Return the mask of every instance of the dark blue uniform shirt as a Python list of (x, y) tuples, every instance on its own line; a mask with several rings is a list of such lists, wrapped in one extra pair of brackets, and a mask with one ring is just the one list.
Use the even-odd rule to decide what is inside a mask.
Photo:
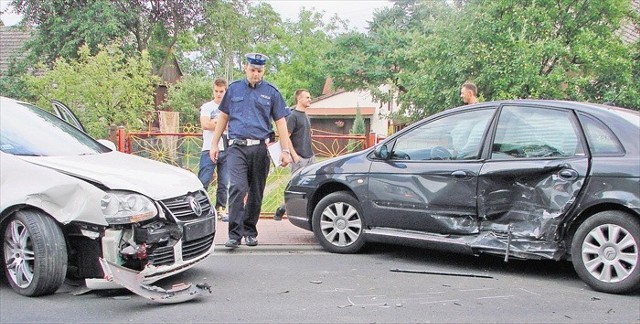
[(287, 116), (289, 112), (286, 108), (285, 102), (278, 89), (269, 83), (263, 80), (256, 84), (255, 88), (250, 87), (247, 79), (243, 79), (231, 83), (228, 88), (219, 106), (219, 110), (229, 115), (228, 130), (229, 139), (253, 139), (262, 140), (267, 139), (272, 131), (271, 118), (275, 121)]

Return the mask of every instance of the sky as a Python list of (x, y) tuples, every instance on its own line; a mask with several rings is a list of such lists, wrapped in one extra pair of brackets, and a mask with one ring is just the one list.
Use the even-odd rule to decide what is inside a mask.
[[(270, 4), (276, 12), (280, 13), (283, 20), (288, 20), (296, 21), (300, 10), (303, 6), (308, 10), (313, 8), (319, 12), (324, 11), (326, 21), (335, 14), (344, 20), (348, 20), (350, 26), (355, 28), (361, 32), (366, 32), (367, 22), (372, 20), (374, 10), (386, 7), (391, 7), (392, 3), (387, 0), (261, 0)], [(7, 27), (19, 23), (20, 16), (10, 13), (5, 14), (1, 14), (0, 18)], [(0, 0), (0, 10), (4, 11), (10, 2), (10, 0)]]
[(341, 19), (349, 21), (349, 26), (356, 28), (359, 32), (366, 32), (367, 22), (373, 20), (373, 12), (377, 9), (381, 9), (385, 7), (391, 7), (392, 3), (387, 0), (293, 0), (263, 0), (271, 5), (276, 12), (280, 13), (282, 19), (296, 21), (301, 8), (304, 7), (308, 10), (313, 9), (318, 12), (324, 11), (326, 22), (336, 13)]

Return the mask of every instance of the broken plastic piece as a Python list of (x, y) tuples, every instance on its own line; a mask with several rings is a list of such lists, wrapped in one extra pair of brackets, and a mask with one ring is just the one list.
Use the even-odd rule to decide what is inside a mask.
[(189, 284), (181, 283), (172, 285), (172, 288), (167, 290), (160, 287), (143, 284), (144, 277), (140, 273), (130, 269), (126, 268), (101, 258), (99, 260), (105, 275), (105, 279), (116, 283), (124, 287), (134, 293), (138, 295), (158, 303), (169, 304), (179, 303), (191, 300), (196, 298), (202, 296), (205, 291), (211, 292), (211, 286), (205, 283), (202, 283), (194, 285), (190, 283)]

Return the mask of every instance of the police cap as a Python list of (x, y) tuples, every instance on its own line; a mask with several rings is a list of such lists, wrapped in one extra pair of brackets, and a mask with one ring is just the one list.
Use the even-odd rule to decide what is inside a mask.
[(248, 64), (254, 67), (262, 69), (265, 65), (268, 58), (266, 55), (259, 53), (247, 53), (245, 56), (247, 63)]

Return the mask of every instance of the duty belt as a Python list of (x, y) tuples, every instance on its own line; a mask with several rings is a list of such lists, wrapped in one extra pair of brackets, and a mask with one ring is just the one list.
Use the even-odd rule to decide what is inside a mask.
[(229, 145), (248, 146), (252, 146), (266, 143), (266, 140), (246, 139), (230, 139), (229, 141)]

